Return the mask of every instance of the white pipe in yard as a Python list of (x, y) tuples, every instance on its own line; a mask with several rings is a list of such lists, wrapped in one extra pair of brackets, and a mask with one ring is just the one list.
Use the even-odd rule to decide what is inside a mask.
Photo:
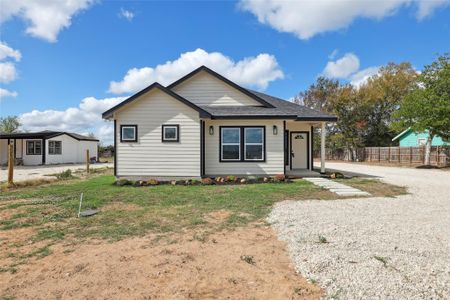
[(78, 215), (78, 219), (80, 216), (81, 209), (83, 197), (83, 193), (81, 193), (80, 198), (79, 208)]

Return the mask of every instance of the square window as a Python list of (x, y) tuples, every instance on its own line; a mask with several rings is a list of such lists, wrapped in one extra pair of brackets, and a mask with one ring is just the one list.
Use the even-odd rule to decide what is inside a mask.
[(27, 141), (26, 144), (26, 154), (29, 155), (40, 155), (42, 154), (41, 149), (42, 141), (38, 140), (34, 141)]
[(137, 142), (137, 125), (121, 125), (121, 134), (120, 136), (121, 142)]
[(162, 125), (162, 141), (165, 142), (178, 142), (179, 140), (179, 125)]

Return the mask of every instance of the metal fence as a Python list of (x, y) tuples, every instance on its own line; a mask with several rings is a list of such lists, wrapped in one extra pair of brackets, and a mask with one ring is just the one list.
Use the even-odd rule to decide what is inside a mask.
[[(392, 164), (394, 163), (404, 165), (410, 164), (411, 165), (419, 165), (424, 164), (425, 158), (425, 146), (420, 147), (368, 147), (356, 149), (356, 156), (355, 161), (362, 161), (371, 162)], [(447, 166), (450, 155), (450, 147), (446, 146), (435, 146), (431, 147), (430, 160), (431, 165), (440, 166)], [(326, 160), (337, 160), (352, 161), (352, 156), (349, 150), (336, 149), (338, 150), (330, 149), (326, 149)], [(314, 157), (320, 157), (320, 150), (316, 150), (314, 153)]]

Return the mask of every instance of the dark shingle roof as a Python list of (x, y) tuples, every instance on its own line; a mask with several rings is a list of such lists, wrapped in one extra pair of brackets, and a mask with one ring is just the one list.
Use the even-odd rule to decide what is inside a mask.
[(44, 130), (46, 131), (34, 132), (24, 132), (5, 134), (7, 133), (0, 133), (0, 139), (24, 139), (22, 138), (29, 139), (43, 139), (43, 138), (47, 139), (55, 137), (61, 135), (65, 134), (77, 140), (90, 141), (100, 141), (97, 139), (75, 133), (68, 132), (54, 131)]
[(262, 93), (250, 90), (246, 90), (271, 104), (273, 108), (261, 106), (200, 106), (206, 111), (211, 114), (214, 118), (228, 118), (245, 117), (256, 118), (260, 117), (265, 118), (287, 118), (299, 120), (330, 121), (337, 121), (336, 117), (313, 109)]

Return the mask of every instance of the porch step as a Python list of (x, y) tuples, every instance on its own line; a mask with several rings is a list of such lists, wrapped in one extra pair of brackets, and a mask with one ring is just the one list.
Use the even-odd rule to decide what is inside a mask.
[(304, 178), (304, 180), (308, 181), (316, 185), (329, 190), (334, 193), (335, 193), (340, 196), (368, 196), (371, 194), (370, 193), (345, 185), (341, 183), (335, 182), (331, 180), (325, 178), (315, 177), (312, 177), (308, 178)]

